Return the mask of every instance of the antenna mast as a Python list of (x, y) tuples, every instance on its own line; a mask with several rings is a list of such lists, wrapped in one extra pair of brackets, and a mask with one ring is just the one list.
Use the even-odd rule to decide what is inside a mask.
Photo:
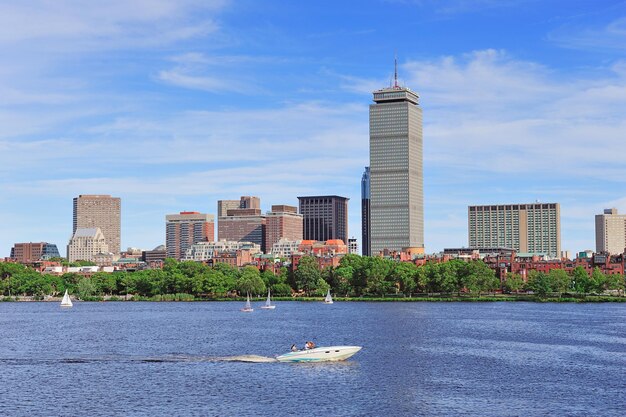
[(394, 54), (394, 88), (398, 88), (397, 75), (397, 55)]

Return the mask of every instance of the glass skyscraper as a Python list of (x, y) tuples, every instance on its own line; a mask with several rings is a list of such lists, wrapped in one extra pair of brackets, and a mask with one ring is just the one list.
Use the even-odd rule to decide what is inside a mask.
[(392, 87), (375, 91), (373, 95), (374, 104), (370, 104), (370, 233), (370, 246), (372, 255), (376, 255), (386, 249), (390, 251), (400, 251), (406, 249), (416, 252), (424, 251), (423, 187), (423, 159), (422, 110), (419, 104), (419, 96), (408, 88), (398, 86), (396, 81)]
[(370, 247), (370, 167), (365, 167), (361, 182), (361, 208), (362, 220), (361, 218), (362, 226), (362, 256), (371, 256)]

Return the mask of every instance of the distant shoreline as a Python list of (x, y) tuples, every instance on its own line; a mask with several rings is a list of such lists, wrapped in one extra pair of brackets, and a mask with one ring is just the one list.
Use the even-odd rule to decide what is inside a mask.
[[(554, 295), (542, 297), (531, 294), (494, 294), (472, 295), (467, 294), (459, 295), (448, 294), (444, 295), (423, 295), (411, 297), (335, 297), (335, 302), (339, 303), (346, 302), (534, 302), (543, 303), (548, 302), (587, 303), (626, 302), (626, 296), (612, 295), (583, 295), (566, 293), (568, 294)], [(73, 297), (74, 300), (88, 302), (222, 302), (227, 301), (244, 302), (246, 298), (236, 297), (194, 297), (188, 294), (172, 294), (164, 296), (145, 297), (128, 295), (128, 297), (122, 296), (88, 297), (83, 300)], [(6, 296), (0, 296), (0, 302), (45, 302), (60, 303), (62, 297)], [(272, 297), (273, 301), (323, 302), (324, 297)], [(261, 296), (251, 299), (256, 302), (263, 302), (266, 298)]]

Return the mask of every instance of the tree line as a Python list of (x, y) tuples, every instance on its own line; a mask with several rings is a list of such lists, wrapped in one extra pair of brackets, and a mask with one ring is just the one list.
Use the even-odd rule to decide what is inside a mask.
[(539, 295), (559, 292), (600, 293), (606, 290), (624, 291), (624, 278), (620, 275), (606, 275), (596, 268), (590, 277), (582, 267), (578, 267), (570, 274), (562, 270), (552, 270), (549, 274), (531, 271), (526, 282), (517, 274), (508, 274), (503, 284), (485, 263), (478, 260), (469, 262), (454, 260), (443, 263), (428, 263), (423, 266), (376, 257), (366, 257), (350, 254), (342, 258), (338, 266), (320, 269), (315, 258), (307, 256), (301, 258), (295, 271), (282, 266), (275, 274), (270, 270), (260, 271), (252, 265), (240, 269), (222, 263), (210, 266), (192, 261), (165, 260), (163, 268), (130, 272), (120, 271), (111, 273), (99, 272), (86, 277), (75, 273), (67, 273), (59, 276), (42, 274), (37, 271), (19, 264), (9, 263), (0, 263), (0, 293), (6, 296), (19, 295), (41, 297), (48, 295), (58, 296), (66, 290), (84, 299), (91, 297), (137, 295), (143, 297), (151, 297), (174, 294), (187, 294), (197, 297), (224, 297), (240, 294), (263, 295), (269, 289), (274, 296), (290, 296), (295, 293), (310, 296), (323, 296), (329, 289), (336, 295), (350, 297), (402, 294), (409, 296), (418, 293), (463, 293), (478, 294), (502, 289), (506, 292), (531, 291)]

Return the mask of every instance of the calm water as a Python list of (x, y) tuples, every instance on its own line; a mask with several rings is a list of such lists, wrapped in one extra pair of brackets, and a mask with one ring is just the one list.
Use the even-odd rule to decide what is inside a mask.
[[(250, 314), (238, 312), (243, 303), (225, 302), (199, 303), (112, 303), (79, 303), (65, 312), (56, 303), (0, 303), (0, 415), (30, 416), (111, 415), (153, 416), (170, 415), (224, 416), (395, 416), (486, 415), (499, 416), (586, 415), (619, 416), (626, 415), (626, 304), (444, 303), (311, 303), (279, 302), (275, 311), (256, 310)], [(271, 357), (287, 351), (292, 342), (301, 345), (310, 338), (320, 345), (362, 345), (364, 349), (347, 362), (312, 364), (255, 363), (230, 361), (234, 356), (255, 355)]]

